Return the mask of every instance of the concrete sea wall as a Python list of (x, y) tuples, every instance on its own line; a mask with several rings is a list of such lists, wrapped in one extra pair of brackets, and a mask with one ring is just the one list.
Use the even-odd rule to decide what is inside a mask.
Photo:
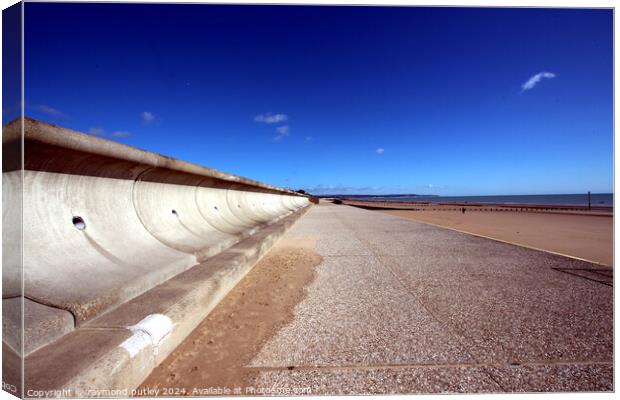
[[(310, 204), (307, 196), (244, 178), (199, 166), (30, 119), (22, 120), (16, 120), (3, 128), (3, 273), (4, 345), (25, 357), (77, 328), (194, 266), (219, 254), (234, 245)], [(24, 325), (20, 325), (22, 301)], [(24, 342), (21, 341), (20, 329), (24, 329)]]

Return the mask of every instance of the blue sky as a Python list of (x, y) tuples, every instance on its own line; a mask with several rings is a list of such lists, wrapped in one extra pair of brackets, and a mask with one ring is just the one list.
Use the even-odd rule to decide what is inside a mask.
[[(611, 192), (613, 184), (612, 14), (611, 10), (415, 8), (264, 6), (71, 4), (26, 3), (25, 19), (25, 89), (26, 115), (166, 155), (277, 185), (323, 193), (419, 193), (454, 195)], [(4, 123), (12, 117), (5, 109)]]

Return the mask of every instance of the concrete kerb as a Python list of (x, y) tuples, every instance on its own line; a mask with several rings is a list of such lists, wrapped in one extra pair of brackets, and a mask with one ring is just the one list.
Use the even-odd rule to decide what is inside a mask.
[[(26, 397), (106, 397), (118, 395), (129, 395), (167, 355), (176, 348), (273, 245), (310, 207), (306, 207), (273, 224), (225, 251), (182, 273), (111, 311), (89, 322), (60, 340), (29, 355), (25, 360), (26, 376), (24, 393)], [(147, 319), (156, 320), (150, 327), (141, 328)], [(72, 368), (64, 368), (59, 362), (72, 363)]]

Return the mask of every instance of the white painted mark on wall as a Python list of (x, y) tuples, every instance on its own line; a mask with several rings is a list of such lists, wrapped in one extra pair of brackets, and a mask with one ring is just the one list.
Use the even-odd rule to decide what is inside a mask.
[(119, 345), (127, 351), (132, 359), (137, 354), (145, 347), (151, 345), (153, 348), (154, 355), (157, 355), (160, 343), (171, 333), (173, 326), (172, 320), (168, 317), (162, 314), (151, 314), (146, 317), (135, 325), (127, 327), (134, 334)]

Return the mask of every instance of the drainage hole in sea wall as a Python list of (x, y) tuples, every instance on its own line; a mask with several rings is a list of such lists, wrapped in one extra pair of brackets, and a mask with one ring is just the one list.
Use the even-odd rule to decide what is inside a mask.
[(84, 230), (86, 227), (85, 221), (81, 217), (77, 216), (75, 216), (72, 218), (72, 222), (75, 227), (79, 230)]

